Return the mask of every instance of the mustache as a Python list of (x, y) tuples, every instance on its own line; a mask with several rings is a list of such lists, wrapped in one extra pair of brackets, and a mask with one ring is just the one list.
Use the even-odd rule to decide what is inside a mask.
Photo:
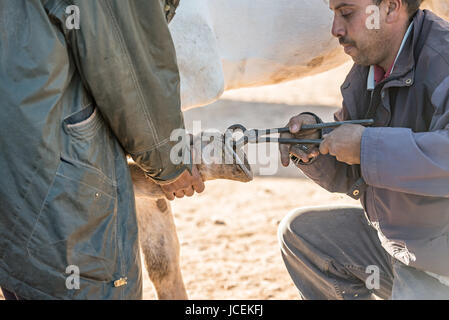
[(340, 45), (350, 45), (356, 47), (356, 43), (353, 41), (343, 37), (342, 37), (338, 39), (340, 40), (339, 41)]

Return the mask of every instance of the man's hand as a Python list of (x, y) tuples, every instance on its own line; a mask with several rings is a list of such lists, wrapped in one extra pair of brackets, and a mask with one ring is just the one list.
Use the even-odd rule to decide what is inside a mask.
[[(314, 116), (307, 114), (302, 114), (295, 117), (291, 118), (287, 126), (289, 127), (291, 133), (281, 133), (280, 137), (283, 138), (311, 139), (319, 139), (320, 135), (319, 130), (312, 130), (300, 131), (303, 124), (316, 124), (317, 122)], [(281, 156), (281, 161), (283, 166), (286, 167), (290, 164), (290, 154), (294, 155), (305, 163), (309, 162), (311, 158), (313, 158), (319, 155), (319, 149), (313, 146), (309, 146), (310, 150), (306, 152), (294, 145), (280, 144), (279, 148)]]
[(161, 188), (165, 195), (167, 199), (171, 201), (175, 199), (175, 197), (179, 198), (183, 198), (185, 196), (190, 197), (194, 195), (195, 191), (198, 193), (202, 193), (204, 191), (205, 187), (204, 183), (196, 165), (192, 165), (192, 176), (187, 170), (182, 173), (174, 182), (165, 185), (161, 185)]
[(338, 161), (346, 163), (350, 165), (360, 164), (361, 160), (361, 141), (363, 133), (366, 128), (360, 125), (347, 124), (339, 127), (323, 137), (324, 139), (320, 146), (320, 154), (329, 154), (336, 157)]

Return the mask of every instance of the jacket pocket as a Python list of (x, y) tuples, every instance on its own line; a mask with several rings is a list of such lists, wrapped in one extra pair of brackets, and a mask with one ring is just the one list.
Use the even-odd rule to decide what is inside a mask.
[(60, 164), (46, 198), (42, 206), (27, 244), (28, 253), (40, 263), (59, 273), (65, 273), (67, 266), (76, 265), (80, 271), (80, 276), (97, 281), (112, 281), (117, 256), (116, 237), (116, 190), (107, 179), (96, 171), (79, 163), (70, 162), (66, 159), (61, 158)]
[(32, 260), (55, 272), (64, 273), (69, 265), (74, 265), (79, 268), (81, 277), (99, 281), (108, 281), (112, 279), (117, 259), (117, 185), (115, 181), (115, 165), (114, 138), (99, 112), (90, 105), (78, 112), (67, 117), (63, 122), (63, 144), (59, 164), (35, 222), (27, 243), (27, 248)]
[(63, 150), (61, 156), (73, 163), (78, 163), (83, 166), (95, 171), (104, 179), (108, 180), (111, 185), (116, 186), (115, 171), (115, 150), (116, 148), (114, 144), (115, 138), (108, 127), (99, 111), (91, 105), (89, 105), (80, 111), (71, 115), (63, 120), (63, 128), (65, 133), (63, 143)]

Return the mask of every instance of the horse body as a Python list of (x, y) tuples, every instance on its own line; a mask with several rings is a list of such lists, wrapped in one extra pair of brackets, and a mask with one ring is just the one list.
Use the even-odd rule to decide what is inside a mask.
[(259, 0), (255, 2), (250, 0), (187, 0), (180, 3), (177, 14), (170, 27), (177, 53), (181, 79), (181, 96), (183, 111), (213, 102), (219, 98), (225, 90), (279, 83), (326, 71), (342, 64), (347, 60), (336, 39), (331, 36), (332, 13), (324, 1)]

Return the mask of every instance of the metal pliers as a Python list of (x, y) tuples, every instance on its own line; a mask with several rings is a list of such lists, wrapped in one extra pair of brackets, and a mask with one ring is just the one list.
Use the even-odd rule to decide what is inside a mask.
[[(262, 130), (258, 129), (247, 129), (241, 124), (231, 125), (226, 132), (230, 132), (233, 138), (235, 132), (241, 131), (244, 136), (237, 140), (234, 139), (234, 147), (239, 148), (249, 143), (269, 143), (309, 145), (319, 145), (324, 139), (307, 139), (285, 138), (266, 137), (266, 135), (291, 132), (288, 127), (281, 128), (265, 129)], [(355, 120), (335, 122), (314, 124), (310, 125), (303, 125), (300, 131), (307, 130), (312, 130), (337, 127), (346, 124), (356, 124), (368, 126), (374, 123), (374, 119), (369, 119), (367, 120)]]

